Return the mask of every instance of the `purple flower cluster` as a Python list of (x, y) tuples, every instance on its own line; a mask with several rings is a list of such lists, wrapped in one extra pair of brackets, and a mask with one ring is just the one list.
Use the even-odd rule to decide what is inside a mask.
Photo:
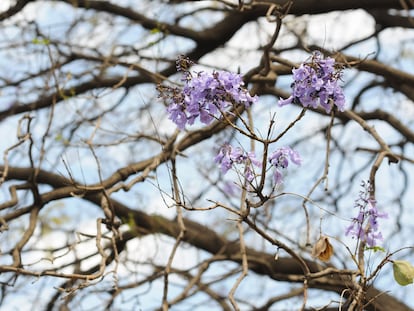
[(299, 68), (292, 70), (294, 81), (292, 85), (292, 95), (286, 99), (279, 100), (278, 104), (281, 106), (293, 103), (299, 103), (306, 107), (317, 108), (320, 104), (328, 114), (332, 110), (333, 106), (337, 107), (339, 111), (344, 111), (345, 107), (345, 99), (342, 88), (337, 84), (341, 76), (341, 68), (335, 65), (335, 60), (329, 57), (323, 58), (322, 53), (318, 51), (313, 53), (310, 61), (301, 64)]
[(360, 185), (364, 188), (360, 193), (358, 198), (355, 202), (355, 207), (359, 207), (359, 212), (357, 217), (353, 218), (353, 222), (346, 230), (346, 235), (350, 235), (354, 238), (357, 238), (362, 241), (366, 243), (368, 247), (372, 247), (376, 246), (377, 240), (382, 240), (383, 238), (381, 232), (379, 231), (378, 218), (386, 218), (388, 214), (379, 212), (376, 205), (376, 200), (370, 196), (370, 184), (364, 182)]
[(213, 73), (199, 72), (193, 75), (189, 70), (191, 63), (188, 59), (180, 57), (177, 61), (177, 70), (183, 73), (183, 80), (185, 84), (182, 88), (159, 87), (160, 93), (172, 100), (167, 109), (170, 119), (177, 125), (179, 129), (184, 129), (187, 124), (192, 125), (198, 117), (203, 124), (210, 124), (214, 119), (219, 117), (222, 112), (227, 110), (235, 104), (243, 104), (247, 107), (257, 101), (257, 96), (251, 96), (244, 85), (241, 75), (225, 71), (213, 71)]
[(280, 184), (283, 182), (282, 179), (283, 178), (282, 174), (281, 169), (285, 169), (287, 168), (289, 164), (289, 160), (295, 164), (298, 165), (302, 164), (301, 163), (301, 159), (299, 154), (295, 151), (289, 147), (282, 147), (273, 152), (269, 157), (269, 161), (275, 168), (274, 176), (274, 180), (275, 184)]
[(254, 152), (245, 152), (242, 148), (238, 147), (234, 147), (229, 144), (225, 144), (225, 145), (221, 147), (217, 155), (214, 159), (216, 163), (220, 164), (221, 170), (223, 174), (227, 173), (233, 166), (235, 164), (244, 164), (244, 175), (247, 181), (251, 182), (255, 176), (253, 168), (253, 165), (257, 167), (261, 167), (262, 163), (256, 159)]
[[(220, 148), (219, 152), (215, 158), (215, 162), (219, 164), (223, 174), (227, 173), (232, 168), (234, 164), (244, 164), (244, 177), (251, 183), (255, 176), (253, 166), (262, 167), (262, 163), (258, 160), (253, 152), (245, 152), (239, 147), (234, 147), (229, 144), (226, 144)], [(301, 165), (301, 159), (298, 153), (289, 147), (282, 147), (273, 152), (268, 159), (271, 164), (275, 168), (274, 179), (276, 184), (282, 184), (282, 174), (281, 169), (285, 169), (289, 166), (289, 160), (297, 165)]]

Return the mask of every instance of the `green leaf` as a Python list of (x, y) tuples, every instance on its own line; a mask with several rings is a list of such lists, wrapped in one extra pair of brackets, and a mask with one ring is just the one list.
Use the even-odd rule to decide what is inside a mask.
[(33, 44), (44, 45), (48, 45), (50, 42), (50, 40), (46, 38), (34, 38), (32, 41)]
[(394, 278), (399, 285), (404, 286), (408, 285), (413, 283), (414, 275), (414, 268), (411, 264), (410, 262), (403, 260), (396, 260), (394, 261), (393, 262), (393, 270)]
[(152, 28), (150, 31), (151, 34), (156, 34), (161, 32), (161, 29), (157, 28)]
[(371, 250), (375, 252), (382, 251), (380, 252), (385, 252), (385, 249), (382, 247), (378, 246), (374, 246), (372, 247), (367, 247), (366, 250)]
[(55, 137), (55, 141), (62, 141), (63, 139), (63, 137), (61, 133), (58, 133)]

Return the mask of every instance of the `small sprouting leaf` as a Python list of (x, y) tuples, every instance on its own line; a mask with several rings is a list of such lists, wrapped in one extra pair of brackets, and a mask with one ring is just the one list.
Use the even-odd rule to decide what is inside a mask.
[(333, 247), (330, 243), (328, 237), (324, 236), (321, 236), (317, 242), (315, 244), (312, 251), (312, 257), (317, 258), (323, 261), (328, 261), (331, 257), (333, 254)]
[(382, 251), (380, 252), (385, 252), (385, 249), (382, 247), (378, 246), (374, 246), (372, 247), (366, 247), (366, 250), (371, 250), (375, 252)]
[(50, 42), (50, 40), (46, 38), (34, 38), (33, 40), (32, 38), (32, 42), (33, 44), (42, 45), (48, 45)]
[(404, 286), (408, 285), (413, 283), (414, 275), (414, 268), (411, 264), (410, 262), (403, 260), (394, 260), (393, 263), (393, 272), (394, 278), (399, 285)]
[(161, 32), (161, 29), (156, 27), (157, 28), (152, 28), (150, 31), (151, 34), (156, 34)]

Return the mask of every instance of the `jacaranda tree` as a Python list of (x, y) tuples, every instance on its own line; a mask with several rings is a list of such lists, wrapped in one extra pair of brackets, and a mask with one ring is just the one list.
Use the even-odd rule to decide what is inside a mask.
[(407, 0), (351, 0), (335, 1), (285, 0), (251, 1), (108, 0), (8, 0), (0, 3), (0, 121), (2, 158), (0, 168), (0, 254), (1, 310), (385, 310), (401, 311), (414, 309), (412, 298), (414, 273), (413, 211), (414, 175), (414, 2)]

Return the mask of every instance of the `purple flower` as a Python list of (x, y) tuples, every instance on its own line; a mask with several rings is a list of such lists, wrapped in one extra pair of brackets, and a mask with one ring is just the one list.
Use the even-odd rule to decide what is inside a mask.
[(278, 103), (279, 106), (282, 106), (290, 104), (293, 102), (294, 97), (292, 95), (286, 99), (280, 99)]
[(352, 224), (347, 227), (345, 234), (350, 235), (354, 238), (356, 238), (366, 243), (368, 247), (373, 247), (377, 245), (377, 240), (382, 240), (383, 238), (381, 232), (379, 231), (378, 218), (387, 218), (387, 214), (379, 212), (376, 206), (376, 200), (370, 197), (370, 193), (371, 185), (368, 183), (362, 182), (361, 187), (362, 185), (363, 189), (360, 193), (358, 198), (355, 202), (355, 207), (359, 207), (358, 216), (352, 219)]
[(262, 166), (262, 162), (256, 158), (256, 156), (254, 152), (248, 152), (247, 155), (248, 160), (249, 158), (249, 162), (250, 162), (257, 167), (261, 167)]
[(184, 129), (186, 124), (192, 125), (198, 119), (205, 124), (209, 124), (215, 119), (220, 117), (221, 113), (230, 109), (233, 105), (242, 104), (248, 107), (257, 101), (257, 96), (251, 96), (244, 85), (241, 75), (225, 71), (214, 71), (213, 73), (201, 72), (192, 74), (189, 70), (192, 64), (190, 60), (181, 56), (176, 60), (177, 70), (183, 73), (184, 86), (181, 89), (164, 86), (158, 86), (159, 94), (170, 101), (167, 111), (171, 120), (176, 123), (179, 129)]
[(173, 120), (174, 120), (179, 129), (184, 129), (185, 125), (187, 121), (187, 117), (184, 111), (184, 107), (182, 105), (174, 103), (173, 103), (167, 108), (167, 112), (169, 113), (169, 118)]
[(214, 160), (214, 161), (220, 165), (221, 170), (223, 174), (227, 173), (235, 164), (242, 165), (244, 166), (243, 172), (245, 177), (247, 181), (252, 182), (255, 176), (253, 166), (261, 167), (262, 163), (258, 160), (253, 152), (245, 152), (242, 148), (238, 147), (234, 147), (229, 144), (224, 144), (220, 149)]
[(335, 60), (329, 57), (323, 58), (322, 54), (318, 51), (313, 53), (310, 61), (302, 64), (296, 69), (292, 70), (294, 81), (292, 85), (292, 95), (286, 99), (280, 99), (278, 103), (279, 106), (283, 106), (292, 103), (299, 103), (306, 107), (317, 108), (319, 105), (323, 107), (328, 114), (335, 105), (339, 111), (344, 111), (345, 107), (345, 99), (342, 88), (337, 84), (341, 76), (341, 69), (335, 66)]
[(228, 170), (232, 167), (233, 161), (230, 156), (232, 152), (233, 147), (231, 145), (227, 144), (220, 148), (219, 152), (214, 159), (215, 162), (220, 164), (221, 170), (223, 174), (227, 173)]
[(271, 164), (275, 169), (274, 175), (273, 177), (275, 184), (281, 184), (283, 181), (283, 177), (281, 169), (286, 169), (288, 166), (290, 161), (297, 165), (301, 165), (301, 158), (299, 154), (295, 151), (289, 147), (281, 147), (275, 151), (270, 155), (268, 159)]

